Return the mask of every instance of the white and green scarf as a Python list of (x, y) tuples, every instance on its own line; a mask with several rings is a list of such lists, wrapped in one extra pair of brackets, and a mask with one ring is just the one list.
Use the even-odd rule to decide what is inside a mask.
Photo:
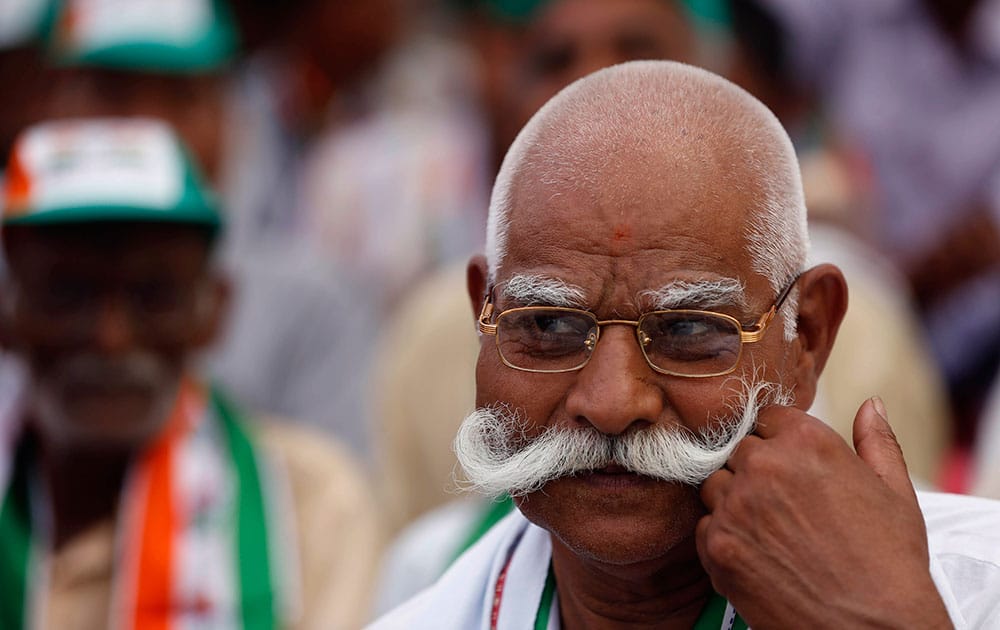
[[(185, 379), (165, 430), (133, 463), (124, 487), (116, 528), (116, 552), (108, 627), (120, 630), (177, 630), (189, 627), (268, 629), (281, 626), (295, 608), (288, 581), (295, 573), (292, 527), (280, 517), (291, 517), (286, 486), (272, 463), (265, 460), (235, 410), (215, 392), (209, 392), (192, 380)], [(47, 559), (50, 547), (48, 506), (31, 445), (22, 439), (0, 461), (0, 497), (0, 628), (40, 628), (47, 594)]]

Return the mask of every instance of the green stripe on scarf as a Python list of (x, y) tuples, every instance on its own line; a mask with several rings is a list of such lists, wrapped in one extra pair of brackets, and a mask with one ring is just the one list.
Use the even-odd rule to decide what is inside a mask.
[[(722, 628), (728, 604), (727, 600), (717, 593), (713, 593), (701, 612), (691, 630), (749, 630), (746, 623), (737, 613), (730, 628)], [(553, 601), (556, 589), (556, 582), (553, 568), (550, 562), (546, 580), (536, 614), (534, 626), (534, 630), (545, 630), (548, 626)]]
[(556, 586), (554, 572), (550, 559), (550, 563), (546, 580), (541, 597), (534, 625), (534, 630), (547, 630), (550, 618), (552, 605), (555, 596)]
[(493, 500), (483, 507), (477, 519), (465, 538), (457, 549), (449, 563), (453, 562), (485, 535), (495, 524), (501, 520), (514, 509), (513, 499), (509, 495), (505, 494)]
[(26, 440), (22, 440), (15, 456), (10, 479), (0, 512), (0, 628), (20, 629), (25, 627), (28, 607), (28, 575), (32, 541), (31, 528), (31, 511), (29, 497), (29, 455), (30, 447)]
[[(702, 611), (692, 630), (730, 630), (722, 627), (728, 603), (726, 598), (714, 592)], [(747, 630), (747, 625), (737, 613), (732, 623), (731, 630), (742, 630)]]
[(275, 599), (270, 562), (267, 529), (267, 515), (260, 471), (249, 435), (245, 431), (235, 410), (214, 388), (211, 393), (211, 401), (222, 421), (238, 478), (238, 515), (237, 550), (242, 606), (243, 629), (248, 630), (269, 630), (276, 627)]

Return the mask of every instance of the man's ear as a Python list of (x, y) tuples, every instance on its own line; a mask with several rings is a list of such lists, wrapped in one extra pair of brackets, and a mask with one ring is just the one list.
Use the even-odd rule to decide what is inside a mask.
[(192, 341), (193, 346), (197, 349), (203, 349), (209, 346), (218, 339), (228, 320), (232, 291), (232, 287), (228, 278), (220, 273), (214, 273), (208, 280), (208, 286), (204, 289), (197, 305), (196, 329)]
[(806, 409), (812, 404), (816, 392), (817, 382), (833, 346), (838, 330), (847, 308), (847, 287), (842, 272), (833, 264), (821, 264), (803, 273), (798, 282), (797, 353), (794, 367), (796, 400), (797, 406)]
[(486, 294), (488, 281), (488, 269), (486, 259), (484, 255), (475, 255), (471, 259), (467, 267), (467, 287), (474, 319), (478, 319), (482, 309)]

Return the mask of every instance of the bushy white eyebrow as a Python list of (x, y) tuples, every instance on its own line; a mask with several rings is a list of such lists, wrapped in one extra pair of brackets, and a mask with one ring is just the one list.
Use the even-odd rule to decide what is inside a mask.
[(739, 280), (732, 278), (724, 278), (719, 280), (690, 282), (681, 280), (671, 282), (658, 289), (640, 292), (640, 298), (650, 303), (653, 310), (684, 308), (694, 308), (707, 309), (723, 307), (735, 307), (745, 309), (747, 305), (744, 286)]
[(536, 274), (514, 274), (505, 284), (501, 294), (508, 299), (526, 305), (540, 305), (579, 308), (585, 307), (585, 295), (583, 289), (577, 286), (558, 279)]

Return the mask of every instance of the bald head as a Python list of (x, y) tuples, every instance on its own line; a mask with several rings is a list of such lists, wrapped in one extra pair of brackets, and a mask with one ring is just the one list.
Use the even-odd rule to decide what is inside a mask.
[(674, 62), (644, 61), (619, 65), (594, 73), (566, 88), (544, 106), (520, 133), (503, 162), (491, 199), (487, 238), (487, 254), (490, 282), (494, 282), (505, 257), (512, 224), (533, 220), (533, 212), (543, 211), (547, 199), (570, 187), (601, 199), (605, 206), (627, 206), (634, 198), (653, 190), (686, 211), (693, 222), (728, 208), (725, 227), (715, 237), (739, 242), (753, 270), (766, 277), (776, 292), (804, 265), (807, 247), (805, 208), (797, 163), (791, 142), (774, 115), (742, 89), (707, 71)]

